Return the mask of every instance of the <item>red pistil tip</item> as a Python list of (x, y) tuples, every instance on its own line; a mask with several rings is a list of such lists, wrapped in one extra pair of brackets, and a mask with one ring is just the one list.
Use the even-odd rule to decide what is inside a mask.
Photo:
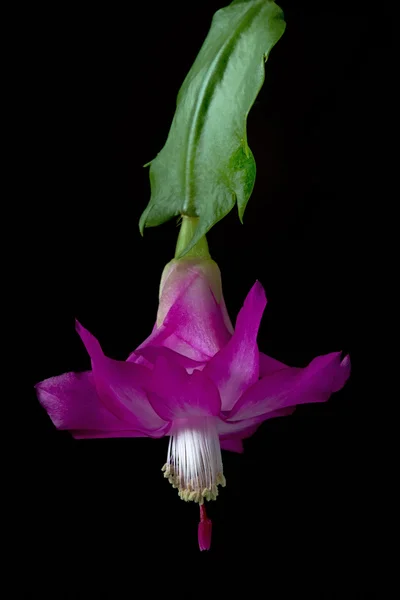
[(198, 526), (198, 539), (200, 551), (209, 550), (211, 545), (212, 524), (211, 520), (207, 518), (206, 509), (203, 503), (200, 507), (200, 522)]

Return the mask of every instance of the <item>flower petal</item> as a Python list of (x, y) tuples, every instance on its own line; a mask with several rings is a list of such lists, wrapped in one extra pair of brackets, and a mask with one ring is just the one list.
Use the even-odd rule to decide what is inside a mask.
[(206, 416), (214, 416), (220, 414), (221, 403), (218, 391), (213, 382), (200, 371), (195, 371), (190, 375), (181, 367), (163, 357), (159, 357), (156, 362), (149, 387), (149, 399), (154, 409), (162, 419), (169, 421), (179, 418)]
[(220, 417), (217, 421), (217, 430), (220, 437), (222, 439), (226, 437), (239, 437), (242, 439), (249, 437), (255, 432), (262, 422), (272, 418), (287, 416), (293, 413), (296, 407), (294, 406), (272, 411), (266, 414), (259, 415), (241, 420), (229, 420), (222, 415)]
[(218, 430), (232, 431), (229, 435), (220, 435), (220, 440), (221, 448), (229, 451), (241, 453), (244, 451), (243, 447), (242, 440), (251, 437), (265, 420), (272, 418), (280, 417), (289, 415), (293, 413), (296, 407), (290, 407), (269, 413), (268, 415), (242, 421), (238, 421), (231, 423), (225, 421), (223, 425), (219, 425)]
[(246, 391), (227, 416), (228, 421), (234, 421), (266, 415), (271, 412), (304, 403), (321, 402), (327, 401), (331, 394), (342, 387), (350, 374), (350, 362), (348, 357), (340, 361), (341, 353), (337, 352), (315, 358), (305, 369), (291, 368), (283, 369), (264, 377)]
[(151, 432), (152, 433), (144, 434), (143, 432), (130, 429), (118, 431), (87, 430), (71, 430), (70, 432), (75, 439), (97, 439), (120, 438), (126, 438), (147, 437), (158, 438), (164, 436), (167, 432), (170, 426), (164, 427), (159, 430)]
[(177, 364), (186, 369), (202, 368), (204, 366), (204, 362), (194, 360), (176, 352), (167, 347), (147, 346), (147, 347), (138, 349), (135, 355), (143, 357), (152, 367), (156, 362), (158, 357), (163, 357), (176, 364)]
[(100, 399), (107, 408), (111, 412), (118, 418), (129, 423), (132, 430), (139, 430), (149, 433), (158, 431), (166, 424), (153, 409), (148, 400), (144, 390), (150, 371), (141, 365), (110, 359), (104, 355), (97, 339), (77, 322), (77, 330), (91, 358), (95, 385)]
[(333, 392), (339, 391), (344, 386), (350, 375), (351, 371), (351, 363), (350, 356), (346, 355), (340, 364), (340, 369), (338, 369), (335, 375), (332, 391)]
[(35, 387), (40, 403), (46, 410), (57, 429), (64, 430), (78, 429), (83, 430), (96, 430), (119, 431), (132, 428), (130, 424), (119, 419), (106, 408), (99, 398), (96, 390), (92, 373), (88, 372), (76, 373), (70, 372), (59, 376), (50, 378), (38, 383)]
[(265, 375), (269, 375), (277, 371), (288, 368), (288, 366), (284, 364), (273, 358), (272, 358), (261, 352), (259, 354), (259, 376), (264, 377)]
[(151, 335), (128, 359), (128, 361), (135, 360), (135, 355), (140, 350), (150, 345), (155, 346), (164, 346), (180, 354), (196, 361), (206, 362), (229, 341), (231, 334), (225, 322), (226, 318), (223, 308), (218, 303), (208, 283), (202, 274), (194, 270), (190, 277), (189, 282), (180, 294), (175, 298), (173, 303), (160, 326), (155, 326)]
[(229, 341), (207, 364), (204, 371), (216, 384), (220, 392), (223, 410), (229, 410), (248, 387), (257, 381), (259, 374), (259, 353), (257, 345), (257, 336), (261, 318), (267, 302), (264, 291), (260, 283), (256, 282), (250, 291), (238, 316), (234, 333)]
[(243, 453), (244, 450), (243, 445), (241, 438), (237, 437), (228, 437), (226, 438), (221, 438), (220, 441), (221, 449), (233, 452), (239, 453)]

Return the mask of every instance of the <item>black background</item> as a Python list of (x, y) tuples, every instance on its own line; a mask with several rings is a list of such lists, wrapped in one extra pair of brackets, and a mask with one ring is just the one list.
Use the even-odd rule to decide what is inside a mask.
[(138, 220), (149, 199), (148, 169), (142, 167), (163, 147), (172, 119), (177, 91), (199, 50), (219, 1), (198, 3), (146, 3), (88, 9), (34, 10), (26, 60), (25, 94), (28, 127), (25, 133), (26, 177), (35, 198), (25, 220), (29, 238), (27, 281), (31, 313), (28, 349), (29, 388), (25, 410), (29, 427), (23, 490), (22, 558), (28, 587), (56, 597), (119, 597), (149, 594), (159, 582), (168, 594), (212, 594), (217, 582), (247, 588), (250, 581), (261, 577), (264, 592), (278, 598), (286, 584), (304, 585), (321, 596), (335, 590), (341, 599), (354, 588), (356, 598), (372, 590), (379, 550), (375, 542), (376, 521), (372, 507), (374, 451), (365, 420), (369, 405), (360, 390), (365, 371), (361, 356), (363, 312), (369, 293), (366, 222), (371, 220), (368, 198), (375, 204), (380, 171), (379, 154), (386, 118), (384, 88), (388, 76), (388, 39), (375, 10), (342, 3), (305, 4), (282, 1), (288, 28), (266, 63), (266, 81), (248, 120), (248, 138), (258, 166), (256, 185), (241, 226), (235, 208), (208, 236), (211, 253), (221, 268), (227, 308), (234, 319), (251, 285), (258, 278), (267, 291), (268, 303), (258, 341), (264, 352), (293, 366), (304, 366), (316, 355), (338, 350), (350, 352), (353, 366), (352, 380), (326, 404), (300, 407), (292, 417), (266, 422), (245, 445), (244, 455), (223, 453), (227, 486), (208, 510), (214, 524), (212, 551), (200, 554), (197, 545), (197, 506), (181, 502), (161, 474), (169, 440), (127, 439), (74, 442), (68, 433), (57, 432), (37, 402), (32, 387), (37, 381), (67, 371), (89, 369), (89, 359), (74, 329), (75, 317), (99, 338), (107, 355), (123, 360), (150, 332), (155, 321), (159, 280), (163, 267), (173, 256), (177, 230), (175, 221), (139, 235)]

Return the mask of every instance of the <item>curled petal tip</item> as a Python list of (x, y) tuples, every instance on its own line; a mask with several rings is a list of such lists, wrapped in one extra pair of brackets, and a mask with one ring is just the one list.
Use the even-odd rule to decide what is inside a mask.
[(351, 363), (350, 356), (347, 354), (340, 363), (334, 382), (333, 387), (333, 391), (339, 391), (343, 387), (350, 376), (351, 370)]
[(346, 368), (351, 366), (351, 362), (349, 354), (347, 354), (342, 361), (341, 364), (342, 367)]
[(77, 333), (81, 336), (85, 334), (87, 334), (93, 337), (91, 333), (77, 320), (79, 319), (75, 319), (75, 329)]
[(264, 288), (259, 280), (257, 279), (254, 284), (252, 289), (261, 296), (262, 296), (262, 298), (266, 300), (266, 296)]

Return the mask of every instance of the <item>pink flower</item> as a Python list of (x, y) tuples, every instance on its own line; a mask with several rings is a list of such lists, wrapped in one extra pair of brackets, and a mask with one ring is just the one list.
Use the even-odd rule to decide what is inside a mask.
[(221, 449), (243, 452), (242, 440), (252, 435), (261, 423), (270, 418), (291, 414), (298, 404), (327, 401), (332, 393), (342, 388), (350, 373), (350, 360), (337, 352), (315, 358), (306, 368), (291, 368), (258, 351), (257, 334), (266, 302), (265, 292), (257, 281), (246, 298), (233, 330), (224, 302), (219, 268), (211, 259), (191, 258), (171, 261), (165, 268), (160, 285), (160, 298), (157, 321), (149, 338), (130, 355), (126, 362), (114, 360), (105, 356), (97, 339), (78, 323), (77, 330), (91, 358), (92, 370), (82, 373), (69, 373), (43, 381), (36, 386), (38, 397), (57, 428), (69, 430), (75, 438), (134, 437), (147, 436), (156, 438), (169, 435), (168, 458), (163, 468), (164, 475), (184, 500), (200, 504), (201, 516), (198, 533), (200, 549), (208, 549), (211, 541), (211, 522), (205, 513), (204, 500), (215, 500), (218, 494), (218, 485), (225, 486)]

